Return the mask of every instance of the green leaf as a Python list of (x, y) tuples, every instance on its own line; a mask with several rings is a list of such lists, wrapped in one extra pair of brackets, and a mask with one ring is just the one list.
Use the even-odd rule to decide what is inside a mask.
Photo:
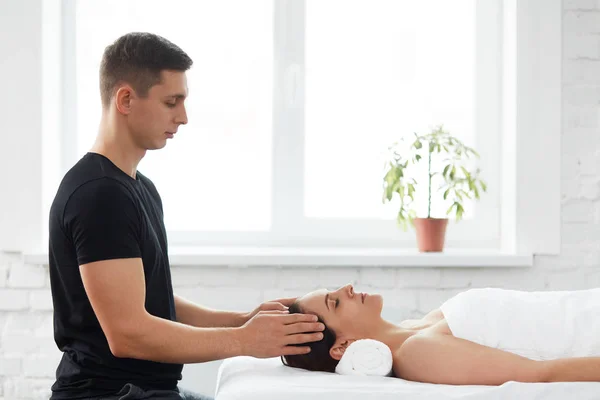
[(430, 142), (429, 145), (429, 153), (433, 153), (435, 148), (435, 144), (432, 142)]
[(382, 197), (382, 203), (386, 203), (386, 201), (391, 201), (392, 199), (392, 194), (391, 190), (387, 190), (387, 188)]
[(413, 196), (415, 189), (414, 185), (409, 183), (407, 186), (408, 188), (408, 196), (411, 197), (412, 200)]
[(393, 195), (395, 191), (394, 190), (394, 186), (388, 186), (386, 190), (386, 197), (388, 201), (391, 201), (393, 199)]
[(457, 221), (461, 220), (463, 215), (464, 211), (463, 207), (458, 203), (456, 203), (457, 208), (456, 211), (456, 219)]
[(422, 143), (418, 140), (416, 140), (413, 145), (416, 149), (421, 149), (422, 147)]
[(459, 203), (453, 203), (448, 209), (446, 212), (447, 216), (448, 215), (452, 212), (452, 209)]
[(443, 173), (442, 173), (445, 178), (447, 174), (449, 169), (450, 169), (451, 165), (452, 164), (447, 164), (449, 165), (446, 165), (443, 171)]
[(473, 154), (478, 158), (480, 158), (480, 156), (478, 152), (471, 148), (467, 148), (467, 151), (471, 152)]
[(418, 162), (422, 157), (420, 156), (422, 155), (417, 154), (415, 157)]
[(462, 194), (463, 195), (469, 199), (471, 199), (471, 195), (467, 192), (465, 192), (465, 191), (461, 189), (460, 191)]
[(471, 176), (469, 172), (464, 166), (460, 166), (460, 167), (462, 171), (465, 176), (465, 177), (470, 178), (470, 176)]
[(408, 230), (406, 229), (407, 227), (406, 220), (403, 215), (401, 211), (400, 211), (397, 216), (397, 225), (403, 229), (404, 231)]
[(450, 191), (450, 189), (448, 189), (444, 192), (443, 199), (446, 200), (448, 195)]
[(479, 182), (481, 187), (484, 192), (488, 191), (487, 190), (487, 186), (483, 180), (480, 180)]

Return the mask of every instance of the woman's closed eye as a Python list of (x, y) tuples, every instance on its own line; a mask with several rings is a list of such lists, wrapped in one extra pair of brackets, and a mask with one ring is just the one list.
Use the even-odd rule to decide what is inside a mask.
[[(336, 299), (329, 298), (328, 303), (331, 310), (335, 310), (339, 305), (339, 299), (340, 298)], [(333, 302), (333, 305), (330, 304)]]

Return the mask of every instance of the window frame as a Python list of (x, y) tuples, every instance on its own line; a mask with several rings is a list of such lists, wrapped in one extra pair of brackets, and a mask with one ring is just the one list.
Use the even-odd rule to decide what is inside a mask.
[[(560, 232), (556, 228), (555, 218), (560, 212), (560, 202), (549, 202), (549, 207), (536, 207), (532, 200), (525, 200), (527, 194), (539, 199), (534, 190), (527, 190), (523, 182), (528, 174), (521, 174), (522, 168), (529, 166), (533, 173), (528, 175), (539, 176), (543, 168), (533, 168), (533, 163), (523, 159), (525, 154), (531, 154), (531, 142), (519, 135), (525, 126), (536, 128), (535, 122), (525, 121), (525, 112), (517, 115), (514, 130), (517, 151), (512, 152), (512, 147), (506, 145), (506, 115), (498, 116), (502, 133), (502, 150), (497, 156), (516, 165), (509, 174), (501, 173), (498, 167), (498, 191), (502, 182), (502, 201), (498, 218), (501, 232), (488, 238), (483, 231), (468, 227), (470, 221), (462, 221), (449, 231), (447, 242), (448, 248), (478, 248), (526, 252), (540, 249), (546, 254), (555, 254)], [(336, 221), (338, 228), (314, 224), (308, 229), (290, 230), (289, 226), (302, 227), (301, 222), (287, 211), (293, 209), (302, 210), (301, 185), (293, 185), (289, 190), (273, 191), (273, 207), (274, 213), (272, 233), (206, 232), (169, 232), (171, 245), (289, 246), (324, 247), (399, 247), (414, 248), (414, 234), (401, 232), (390, 221), (377, 221), (382, 230), (375, 232), (365, 225), (354, 224), (361, 221)], [(62, 13), (63, 87), (61, 143), (62, 147), (61, 168), (63, 172), (76, 161), (75, 151), (76, 143), (74, 139), (76, 122), (68, 111), (67, 97), (71, 105), (75, 102), (74, 71), (67, 58), (73, 58), (74, 40), (74, 12), (75, 0), (62, 0)], [(298, 131), (303, 124), (297, 119), (299, 112), (297, 102), (303, 98), (303, 91), (297, 80), (302, 77), (303, 69), (298, 65), (302, 52), (292, 48), (288, 45), (281, 58), (275, 58), (275, 77), (286, 84), (274, 86), (275, 107), (286, 104), (287, 117), (274, 118), (274, 131), (290, 131), (290, 123)], [(548, 8), (548, 2), (537, 0), (530, 4), (515, 0), (505, 0), (504, 4), (513, 2), (517, 11), (517, 30), (520, 35), (529, 35), (540, 41), (545, 39), (523, 25), (546, 7), (546, 18), (556, 23), (556, 1)], [(281, 29), (293, 30), (285, 35), (276, 35), (275, 46), (287, 46), (283, 39), (297, 31), (302, 19), (294, 17), (304, 5), (304, 1), (276, 1), (275, 19)], [(273, 156), (288, 160), (294, 156), (302, 166), (301, 135), (274, 135)], [(556, 101), (548, 101), (544, 104), (533, 104), (524, 92), (534, 89), (523, 84), (517, 87), (515, 104), (524, 104), (546, 110), (556, 110)], [(537, 53), (531, 65), (525, 67), (524, 46), (517, 44), (516, 53), (524, 60), (516, 65), (516, 76), (525, 77), (526, 69), (539, 68), (543, 63), (544, 53)], [(302, 168), (292, 167), (287, 170), (274, 168), (273, 181), (302, 182), (301, 178)], [(551, 229), (545, 235), (528, 224), (538, 222), (543, 211), (551, 217), (545, 226)], [(334, 236), (354, 230), (370, 233), (366, 237)], [(525, 203), (539, 211), (528, 214), (519, 210), (515, 205)], [(560, 142), (553, 137), (552, 155), (560, 155)], [(555, 61), (560, 54), (560, 48), (555, 46), (547, 55)], [(543, 187), (549, 188), (556, 183), (556, 179), (543, 179)], [(553, 33), (560, 32), (560, 18), (557, 29), (550, 24), (543, 25)], [(537, 154), (536, 162), (546, 161), (550, 158)], [(556, 126), (545, 125), (556, 134)], [(521, 185), (513, 191), (509, 191), (512, 185)], [(556, 85), (552, 85), (552, 91), (556, 94)], [(379, 237), (377, 232), (387, 232)], [(562, 11), (558, 3), (558, 15)], [(319, 237), (319, 233), (330, 234)], [(537, 234), (537, 239), (530, 238)], [(516, 176), (517, 168), (520, 174)]]

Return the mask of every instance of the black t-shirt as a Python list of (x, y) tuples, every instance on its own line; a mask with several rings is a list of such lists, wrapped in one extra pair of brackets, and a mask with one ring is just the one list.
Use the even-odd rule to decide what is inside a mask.
[[(95, 153), (87, 153), (63, 178), (51, 207), (49, 225), (49, 267), (54, 310), (54, 339), (63, 355), (56, 372), (56, 381), (52, 387), (52, 399), (80, 399), (116, 393), (128, 382), (145, 389), (175, 389), (181, 377), (183, 365), (114, 357), (86, 294), (78, 266), (96, 261), (123, 258), (141, 258), (143, 262), (146, 294), (145, 307), (147, 312), (157, 317), (175, 321), (176, 317), (161, 199), (153, 183), (139, 172), (134, 179), (122, 171), (107, 158)], [(121, 293), (124, 299), (128, 293)]]

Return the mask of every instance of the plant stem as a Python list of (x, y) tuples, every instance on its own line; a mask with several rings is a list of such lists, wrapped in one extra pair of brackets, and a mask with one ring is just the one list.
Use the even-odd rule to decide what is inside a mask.
[(431, 218), (431, 185), (432, 181), (431, 166), (431, 148), (429, 145), (428, 160), (428, 209), (427, 218)]

